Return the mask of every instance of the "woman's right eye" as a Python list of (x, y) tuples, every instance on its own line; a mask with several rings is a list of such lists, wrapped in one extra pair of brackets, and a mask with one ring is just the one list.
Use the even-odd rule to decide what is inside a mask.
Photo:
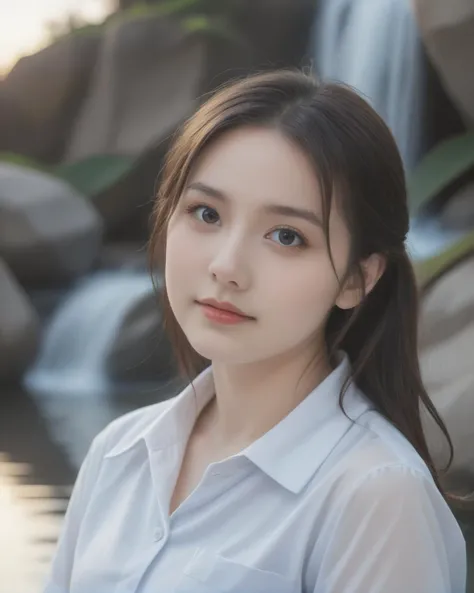
[(199, 220), (207, 224), (216, 224), (219, 220), (219, 215), (215, 209), (204, 205), (194, 205), (187, 208), (187, 212), (189, 213)]

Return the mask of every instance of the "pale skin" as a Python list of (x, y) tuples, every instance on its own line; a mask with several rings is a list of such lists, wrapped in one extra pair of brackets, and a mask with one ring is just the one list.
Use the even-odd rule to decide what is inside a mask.
[[(169, 224), (167, 238), (166, 283), (170, 303), (177, 320), (194, 349), (212, 362), (216, 394), (200, 415), (190, 436), (170, 505), (170, 514), (185, 500), (198, 484), (207, 466), (241, 451), (281, 421), (332, 371), (323, 339), (325, 322), (333, 306), (348, 308), (356, 306), (362, 295), (362, 287), (352, 278), (342, 288), (330, 262), (322, 226), (322, 203), (317, 177), (306, 155), (276, 130), (256, 127), (231, 131), (209, 146), (200, 156)], [(344, 276), (350, 252), (350, 234), (335, 201), (330, 215), (330, 239), (333, 258), (339, 278)], [(207, 298), (230, 302), (253, 318), (238, 325), (223, 325), (207, 320), (198, 301)], [(362, 263), (366, 293), (370, 292), (384, 271), (384, 257), (374, 254)], [(287, 208), (299, 209), (298, 215)]]

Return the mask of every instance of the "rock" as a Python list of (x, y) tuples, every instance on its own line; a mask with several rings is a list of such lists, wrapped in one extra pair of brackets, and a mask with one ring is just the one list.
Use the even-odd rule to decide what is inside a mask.
[(246, 39), (250, 41), (253, 51), (251, 69), (256, 69), (284, 67), (299, 67), (308, 49), (309, 42), (315, 16), (315, 0), (241, 0), (230, 4), (229, 9), (231, 22), (244, 34)]
[(147, 271), (149, 268), (147, 245), (143, 242), (128, 242), (122, 241), (120, 242), (110, 242), (105, 244), (101, 250), (98, 262), (98, 269), (115, 270), (121, 269), (126, 270)]
[(464, 186), (451, 197), (446, 205), (443, 209), (440, 215), (440, 219), (444, 227), (455, 230), (469, 230), (474, 228), (474, 181)]
[[(437, 409), (447, 426), (454, 444), (455, 452), (454, 463), (448, 475), (452, 483), (460, 483), (461, 486), (474, 492), (474, 450), (473, 444), (474, 417), (474, 255), (457, 265), (438, 279), (422, 300), (420, 332), (420, 359), (423, 377), (427, 390)], [(431, 422), (427, 426), (427, 435), (432, 451), (441, 467), (447, 462), (444, 440)]]
[(42, 161), (55, 161), (59, 160), (65, 147), (78, 109), (84, 98), (100, 43), (100, 34), (75, 34), (63, 38), (35, 54), (21, 58), (8, 75), (2, 85), (2, 91), (8, 99), (23, 116), (22, 126), (17, 128), (17, 135), (12, 137), (12, 146), (4, 146), (3, 129), (0, 128), (2, 149), (18, 152)]
[(76, 161), (96, 153), (112, 153), (139, 154), (171, 133), (179, 123), (193, 111), (196, 105), (200, 80), (205, 58), (205, 45), (200, 39), (184, 31), (182, 27), (170, 19), (149, 16), (113, 20), (106, 26), (98, 58), (87, 96), (77, 118), (65, 157), (69, 161)]
[(106, 362), (106, 370), (112, 379), (121, 382), (160, 381), (174, 378), (177, 374), (171, 351), (171, 346), (162, 327), (162, 321), (159, 298), (151, 290), (150, 293), (138, 300), (125, 316), (114, 340)]
[[(152, 196), (154, 184), (159, 171), (166, 142), (179, 124), (195, 110), (200, 92), (200, 83), (205, 62), (206, 48), (203, 40), (186, 32), (172, 20), (156, 17), (111, 20), (105, 29), (103, 40), (87, 96), (77, 116), (64, 159), (70, 163), (98, 153), (142, 155), (132, 172), (117, 184), (93, 199), (108, 229), (111, 233), (124, 224), (129, 225), (131, 215), (144, 211)], [(152, 158), (147, 158), (147, 152), (154, 151)]]
[(10, 96), (5, 87), (5, 83), (0, 80), (0, 152), (25, 153), (28, 145), (31, 138), (32, 130), (22, 109), (18, 104), (14, 97)]
[(474, 71), (471, 58), (474, 54), (474, 0), (414, 0), (413, 4), (421, 35), (428, 54), (446, 89), (462, 114), (467, 125), (472, 127), (474, 123)]
[(11, 164), (0, 163), (0, 254), (20, 281), (29, 285), (40, 286), (65, 282), (88, 271), (96, 259), (101, 241), (102, 224), (99, 216), (91, 204), (67, 184), (46, 174)]
[(5, 263), (0, 258), (0, 293), (1, 297), (0, 318), (0, 382), (8, 382), (18, 380), (32, 362), (37, 352), (39, 341), (39, 332), (40, 326), (38, 318), (26, 295)]

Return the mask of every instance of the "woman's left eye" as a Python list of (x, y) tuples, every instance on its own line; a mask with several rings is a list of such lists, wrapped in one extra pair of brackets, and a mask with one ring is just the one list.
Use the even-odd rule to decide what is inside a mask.
[(275, 241), (283, 246), (292, 247), (303, 247), (306, 243), (304, 239), (300, 234), (293, 230), (288, 228), (281, 228), (275, 230), (270, 233), (270, 237), (276, 237)]
[(219, 222), (219, 215), (215, 209), (201, 204), (196, 205), (192, 205), (186, 208), (187, 212), (199, 220), (207, 224), (215, 224)]

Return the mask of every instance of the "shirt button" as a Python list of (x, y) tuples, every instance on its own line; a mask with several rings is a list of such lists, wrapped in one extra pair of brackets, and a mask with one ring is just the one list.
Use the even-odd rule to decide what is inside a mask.
[(161, 528), (157, 528), (155, 531), (154, 536), (154, 540), (156, 541), (160, 541), (163, 537), (164, 533), (162, 529)]

